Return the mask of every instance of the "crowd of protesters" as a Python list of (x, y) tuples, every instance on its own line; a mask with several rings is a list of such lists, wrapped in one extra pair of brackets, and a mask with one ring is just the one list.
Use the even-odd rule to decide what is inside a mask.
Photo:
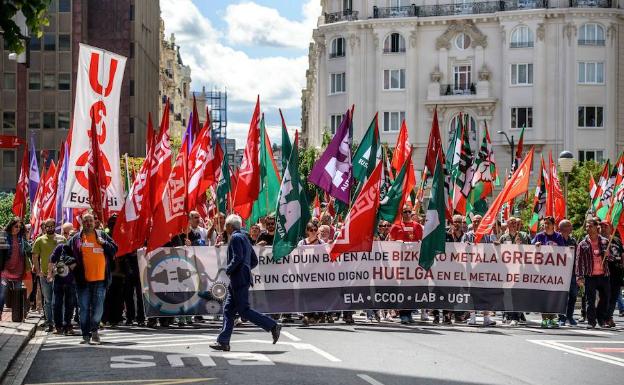
[[(137, 253), (116, 256), (117, 247), (111, 237), (116, 218), (114, 214), (105, 225), (88, 212), (81, 216), (81, 228), (76, 230), (70, 222), (59, 226), (52, 218), (44, 221), (41, 235), (31, 242), (27, 234), (27, 227), (20, 218), (13, 218), (5, 228), (8, 247), (0, 251), (0, 312), (4, 306), (7, 291), (16, 287), (25, 287), (33, 310), (37, 310), (37, 290), (41, 298), (46, 330), (55, 334), (74, 335), (74, 325), (79, 325), (83, 343), (100, 344), (98, 330), (103, 326), (117, 327), (121, 324), (154, 327), (182, 326), (204, 321), (203, 316), (145, 318)], [(624, 278), (624, 246), (609, 222), (590, 217), (585, 222), (585, 237), (579, 241), (572, 236), (572, 222), (564, 219), (557, 224), (552, 216), (544, 218), (537, 233), (529, 233), (520, 218), (511, 217), (497, 224), (493, 233), (481, 238), (480, 243), (551, 245), (572, 247), (576, 253), (565, 314), (542, 314), (542, 328), (557, 328), (567, 324), (573, 326), (582, 321), (589, 329), (597, 326), (608, 328), (615, 326), (613, 318), (617, 305), (620, 316), (624, 316), (624, 303), (621, 292)], [(187, 231), (174, 237), (166, 246), (224, 246), (229, 242), (224, 228), (225, 216), (222, 212), (212, 218), (202, 218), (198, 212), (189, 212), (189, 226)], [(413, 315), (420, 313), (421, 321), (446, 324), (461, 323), (474, 326), (477, 321), (477, 313), (430, 309), (421, 311), (403, 310), (365, 310), (367, 321), (399, 321), (404, 324), (414, 323)], [(421, 242), (423, 235), (424, 218), (409, 206), (404, 206), (399, 220), (393, 224), (383, 220), (379, 221), (375, 236), (377, 241)], [(313, 245), (331, 243), (338, 235), (341, 224), (327, 211), (307, 223), (305, 236), (298, 245)], [(475, 229), (482, 219), (478, 214), (468, 219), (456, 214), (449, 223), (446, 242), (475, 243)], [(354, 323), (353, 312), (328, 312), (321, 313), (289, 314), (273, 315), (284, 323), (293, 322), (300, 317), (304, 326), (314, 323), (332, 323), (341, 319), (348, 324)], [(268, 216), (247, 226), (247, 235), (254, 246), (271, 246), (274, 240), (276, 225), (275, 217)], [(502, 321), (515, 327), (527, 321), (523, 312), (504, 312)], [(493, 312), (483, 311), (483, 326), (494, 326)], [(581, 318), (574, 319), (575, 304), (580, 291), (582, 295)]]

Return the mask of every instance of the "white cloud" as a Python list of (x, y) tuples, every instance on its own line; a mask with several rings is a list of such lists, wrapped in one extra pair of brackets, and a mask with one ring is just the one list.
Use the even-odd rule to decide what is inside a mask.
[[(305, 85), (305, 74), (308, 64), (306, 55), (293, 58), (280, 56), (253, 58), (242, 51), (228, 46), (222, 43), (223, 33), (215, 29), (190, 0), (161, 0), (161, 14), (165, 22), (166, 34), (175, 33), (176, 43), (180, 45), (180, 51), (185, 64), (190, 65), (192, 72), (193, 89), (197, 90), (204, 86), (208, 89), (214, 88), (221, 89), (226, 88), (228, 92), (228, 106), (232, 111), (245, 109), (249, 113), (246, 121), (228, 121), (228, 135), (237, 139), (237, 146), (244, 146), (249, 122), (257, 95), (261, 96), (261, 106), (263, 111), (277, 111), (277, 108), (296, 110), (301, 108), (301, 90)], [(309, 5), (316, 2), (312, 0), (304, 6), (305, 15), (312, 14), (315, 8)], [(306, 48), (310, 38), (303, 37)], [(282, 18), (285, 22), (297, 24)], [(312, 26), (308, 32), (311, 36)], [(253, 3), (245, 3), (246, 7)]]
[(310, 0), (302, 6), (304, 17), (303, 21), (293, 21), (282, 17), (276, 9), (263, 6), (251, 2), (229, 5), (226, 10), (224, 18), (228, 25), (228, 40), (233, 44), (256, 45), (306, 49), (312, 36), (312, 30), (317, 26), (317, 19), (321, 12), (320, 3), (316, 0)]
[[(247, 133), (249, 129), (249, 123), (228, 123), (228, 138), (235, 139), (237, 148), (244, 148), (247, 140)], [(281, 146), (281, 125), (266, 125), (266, 127), (271, 143)], [(292, 143), (295, 133), (296, 130), (300, 132), (300, 127), (292, 126), (288, 126), (288, 132)]]

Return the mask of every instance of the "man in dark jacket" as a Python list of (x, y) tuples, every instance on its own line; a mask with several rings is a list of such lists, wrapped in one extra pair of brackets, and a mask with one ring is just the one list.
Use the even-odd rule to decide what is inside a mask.
[(223, 310), (223, 326), (215, 344), (209, 345), (212, 349), (230, 351), (230, 340), (233, 329), (236, 314), (262, 328), (266, 331), (271, 331), (274, 345), (280, 337), (281, 326), (272, 319), (250, 308), (249, 299), (249, 287), (253, 285), (251, 270), (258, 265), (258, 259), (246, 234), (241, 232), (242, 220), (238, 215), (231, 215), (226, 218), (225, 229), (230, 239), (228, 246), (228, 253), (226, 274), (231, 278)]
[(83, 339), (82, 344), (89, 343), (95, 345), (100, 345), (98, 330), (103, 312), (106, 289), (111, 281), (111, 265), (117, 250), (117, 246), (111, 238), (103, 231), (95, 229), (95, 220), (93, 214), (87, 213), (82, 216), (82, 230), (69, 239), (65, 247), (65, 253), (76, 260), (76, 264), (72, 265), (77, 291), (80, 310), (80, 323)]

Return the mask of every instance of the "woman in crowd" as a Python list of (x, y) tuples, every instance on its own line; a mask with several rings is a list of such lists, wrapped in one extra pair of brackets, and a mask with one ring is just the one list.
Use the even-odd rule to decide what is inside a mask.
[(23, 221), (19, 218), (15, 216), (8, 224), (5, 229), (6, 233), (8, 249), (0, 249), (0, 315), (4, 306), (7, 293), (9, 288), (21, 288), (23, 284), (27, 291), (27, 297), (32, 290), (32, 275), (31, 246), (27, 240), (26, 231)]

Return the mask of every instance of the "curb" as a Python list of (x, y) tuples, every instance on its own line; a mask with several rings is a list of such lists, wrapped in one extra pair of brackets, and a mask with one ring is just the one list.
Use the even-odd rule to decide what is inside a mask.
[[(6, 322), (5, 324), (10, 324), (15, 325), (16, 332), (12, 333), (8, 341), (0, 352), (0, 383), (2, 383), (10, 369), (15, 362), (16, 358), (19, 356), (30, 341), (35, 335), (38, 327), (41, 322), (41, 316), (37, 315), (28, 317), (24, 322), (18, 324)], [(7, 360), (3, 355), (6, 351), (8, 345), (8, 349), (11, 349), (11, 344), (17, 344), (16, 348), (9, 351), (10, 356)], [(16, 339), (16, 343), (12, 341)], [(21, 333), (26, 332), (25, 335)]]

